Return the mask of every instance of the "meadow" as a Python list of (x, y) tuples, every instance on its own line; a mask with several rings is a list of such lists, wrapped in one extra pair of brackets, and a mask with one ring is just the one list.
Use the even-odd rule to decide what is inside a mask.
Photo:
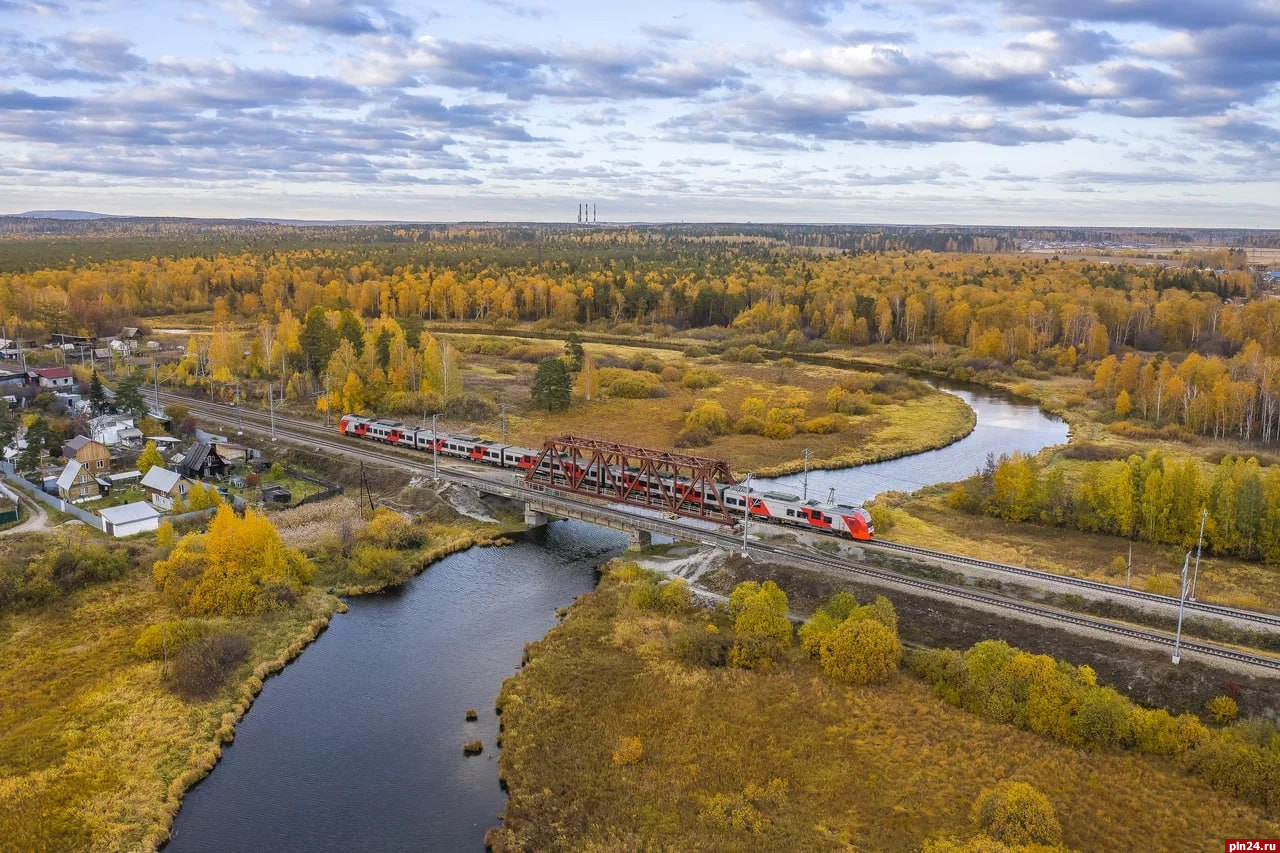
[[(938, 836), (971, 836), (970, 806), (982, 790), (1005, 780), (1028, 782), (1047, 795), (1061, 821), (1065, 846), (1080, 850), (1204, 850), (1220, 845), (1222, 837), (1273, 836), (1280, 824), (1181, 771), (1168, 760), (1108, 749), (1080, 750), (963, 711), (938, 700), (924, 683), (901, 673), (883, 685), (845, 686), (827, 679), (812, 660), (796, 650), (769, 672), (685, 664), (673, 650), (675, 638), (725, 621), (704, 610), (671, 616), (637, 609), (629, 602), (631, 585), (610, 574), (542, 641), (529, 647), (526, 667), (505, 684), (499, 702), (504, 728), (500, 768), (511, 794), (502, 825), (488, 836), (495, 851), (647, 848), (717, 850), (915, 850)], [(724, 803), (736, 804), (725, 821)]]

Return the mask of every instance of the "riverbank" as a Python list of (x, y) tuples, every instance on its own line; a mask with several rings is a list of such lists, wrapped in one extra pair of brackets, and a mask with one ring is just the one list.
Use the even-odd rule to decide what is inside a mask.
[[(690, 664), (681, 652), (692, 635), (726, 631), (725, 618), (704, 610), (672, 615), (638, 610), (629, 603), (630, 582), (610, 573), (595, 592), (578, 600), (564, 621), (530, 649), (528, 665), (505, 684), (500, 699), (504, 733), (500, 767), (510, 792), (502, 826), (488, 835), (494, 850), (666, 847), (703, 850), (864, 848), (917, 849), (928, 837), (969, 834), (968, 811), (978, 791), (1008, 778), (1031, 783), (1048, 795), (1062, 821), (1065, 844), (1080, 850), (1126, 850), (1149, 845), (1163, 850), (1200, 850), (1237, 834), (1275, 834), (1280, 826), (1181, 772), (1167, 760), (1109, 750), (1077, 751), (1021, 730), (989, 722), (941, 702), (918, 680), (901, 674), (883, 686), (836, 686), (796, 650), (772, 673)], [(726, 802), (742, 820), (719, 820)]]
[[(144, 627), (180, 617), (156, 592), (149, 563), (132, 565), (121, 579), (84, 587), (61, 601), (0, 616), (0, 681), (8, 686), (0, 717), (0, 837), (25, 849), (151, 850), (164, 842), (185, 793), (212, 770), (267, 678), (285, 667), (325, 630), (334, 614), (347, 610), (339, 595), (376, 591), (387, 585), (349, 583), (331, 590), (312, 586), (290, 608), (255, 617), (225, 617), (207, 620), (210, 631), (244, 637), (248, 653), (213, 696), (193, 702), (179, 697), (166, 685), (163, 661), (139, 659), (133, 648)], [(436, 536), (417, 550), (414, 574), (447, 554), (495, 540), (490, 526), (471, 523), (436, 527)]]

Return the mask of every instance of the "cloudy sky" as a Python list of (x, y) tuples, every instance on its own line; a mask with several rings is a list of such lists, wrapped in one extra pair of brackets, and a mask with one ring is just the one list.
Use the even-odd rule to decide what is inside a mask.
[(1280, 0), (703, 0), (581, 3), (574, 0), (480, 0), (428, 3), (391, 0), (230, 0), (224, 2), (0, 0), (0, 213), (35, 208), (80, 208), (114, 213), (434, 220), (574, 220), (580, 200), (597, 203), (600, 220), (1166, 224), (1280, 227)]

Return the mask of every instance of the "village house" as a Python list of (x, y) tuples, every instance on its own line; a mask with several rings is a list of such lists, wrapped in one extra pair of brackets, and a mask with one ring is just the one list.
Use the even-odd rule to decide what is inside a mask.
[(159, 510), (168, 511), (172, 509), (175, 501), (179, 498), (185, 499), (190, 485), (189, 481), (176, 472), (157, 465), (149, 469), (142, 479), (141, 484), (145, 492), (146, 499)]
[(70, 390), (74, 385), (74, 378), (71, 370), (65, 367), (32, 369), (28, 373), (30, 381), (38, 385), (41, 389), (54, 390)]
[(108, 447), (112, 447), (128, 439), (124, 432), (130, 430), (137, 432), (134, 418), (125, 415), (109, 414), (104, 414), (94, 418), (90, 422), (90, 432), (93, 438)]
[(225, 475), (227, 468), (227, 463), (220, 455), (216, 445), (203, 442), (196, 442), (182, 454), (182, 460), (178, 469), (182, 475), (192, 480), (202, 479), (212, 477), (219, 478)]
[(111, 463), (109, 449), (105, 444), (82, 435), (78, 435), (63, 444), (62, 454), (65, 459), (76, 461), (86, 466), (95, 475), (100, 475), (109, 472)]
[(90, 470), (80, 462), (71, 459), (66, 465), (56, 480), (58, 494), (63, 500), (71, 502), (78, 502), (96, 499), (101, 496), (101, 486)]

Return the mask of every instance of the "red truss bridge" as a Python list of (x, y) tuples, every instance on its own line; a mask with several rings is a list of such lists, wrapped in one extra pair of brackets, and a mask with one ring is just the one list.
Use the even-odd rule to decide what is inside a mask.
[(548, 440), (525, 476), (525, 482), (565, 492), (608, 500), (732, 526), (736, 523), (724, 502), (724, 490), (735, 482), (727, 461), (646, 448), (578, 436), (565, 436)]

